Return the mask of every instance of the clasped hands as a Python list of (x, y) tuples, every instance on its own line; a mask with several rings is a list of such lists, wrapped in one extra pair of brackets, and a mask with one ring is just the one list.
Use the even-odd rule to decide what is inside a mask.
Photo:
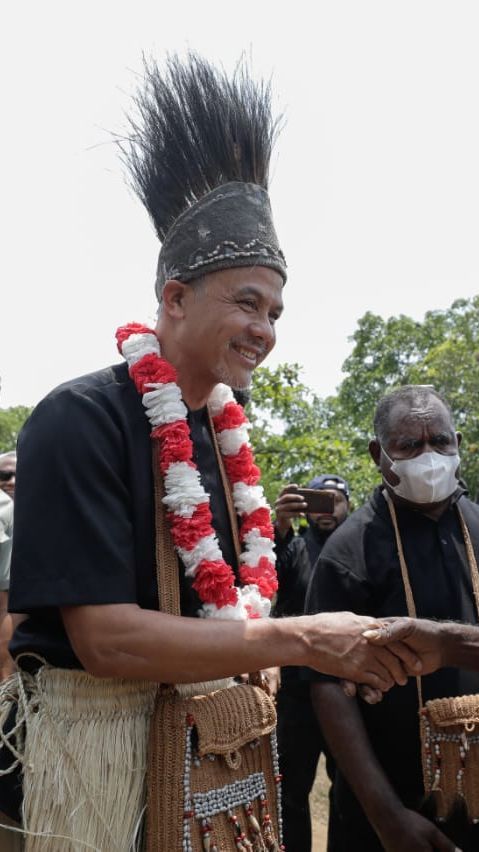
[(391, 658), (381, 658), (381, 663), (389, 669), (390, 685), (373, 686), (365, 683), (359, 684), (351, 680), (342, 680), (342, 686), (346, 695), (353, 697), (357, 694), (368, 703), (375, 704), (382, 700), (384, 692), (395, 684), (404, 685), (409, 677), (430, 674), (445, 665), (445, 636), (440, 622), (406, 617), (380, 619), (376, 626), (363, 631), (362, 635), (373, 647), (386, 649), (391, 653)]

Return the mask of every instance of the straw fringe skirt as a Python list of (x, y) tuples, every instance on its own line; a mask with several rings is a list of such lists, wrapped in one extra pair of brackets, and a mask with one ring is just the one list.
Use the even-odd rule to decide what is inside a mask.
[(131, 852), (142, 848), (142, 825), (145, 808), (148, 735), (156, 688), (154, 684), (135, 681), (95, 678), (84, 672), (45, 667), (38, 672), (28, 690), (28, 699), (24, 701), (26, 728), (24, 748), (24, 791), (23, 822), (26, 852), (84, 852), (89, 849), (101, 852)]

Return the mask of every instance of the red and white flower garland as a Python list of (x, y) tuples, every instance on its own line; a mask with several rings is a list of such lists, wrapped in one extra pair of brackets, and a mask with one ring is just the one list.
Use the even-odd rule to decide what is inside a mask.
[(239, 533), (243, 551), (240, 557), (239, 576), (241, 585), (236, 587), (234, 570), (224, 561), (213, 526), (209, 498), (202, 485), (198, 469), (193, 461), (193, 448), (187, 418), (187, 409), (182, 399), (175, 368), (161, 356), (159, 342), (153, 330), (143, 325), (132, 323), (118, 329), (116, 336), (119, 350), (127, 362), (130, 376), (142, 398), (152, 429), (151, 438), (160, 442), (160, 469), (164, 479), (165, 493), (164, 501), (175, 547), (202, 602), (201, 616), (231, 619), (242, 619), (268, 616), (277, 586), (271, 517), (262, 487), (258, 484), (260, 473), (255, 463), (248, 437), (249, 424), (241, 406), (235, 402), (231, 389), (221, 383), (215, 387), (208, 402), (226, 472), (231, 486), (234, 506), (240, 522)]

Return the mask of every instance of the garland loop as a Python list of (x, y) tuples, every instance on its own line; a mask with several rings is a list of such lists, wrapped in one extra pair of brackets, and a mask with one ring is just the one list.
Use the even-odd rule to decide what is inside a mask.
[(239, 519), (239, 534), (243, 549), (240, 559), (239, 573), (240, 585), (235, 585), (234, 571), (223, 558), (217, 537), (213, 528), (209, 497), (202, 485), (199, 472), (193, 460), (193, 448), (187, 418), (187, 408), (182, 399), (175, 368), (161, 356), (159, 343), (154, 331), (143, 325), (132, 323), (118, 329), (116, 336), (119, 351), (127, 361), (130, 376), (142, 398), (151, 427), (151, 439), (160, 442), (159, 463), (165, 486), (164, 502), (175, 548), (202, 603), (201, 616), (240, 620), (269, 616), (272, 598), (278, 588), (273, 545), (274, 539), (269, 508), (259, 482), (260, 472), (255, 463), (248, 437), (249, 424), (242, 408), (235, 400), (230, 388), (222, 384), (215, 386), (208, 402), (216, 435), (231, 488), (234, 506)]

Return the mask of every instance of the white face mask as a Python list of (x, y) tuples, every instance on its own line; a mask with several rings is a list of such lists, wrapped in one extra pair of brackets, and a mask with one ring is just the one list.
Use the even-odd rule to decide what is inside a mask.
[(391, 463), (391, 471), (400, 478), (399, 484), (395, 485), (388, 484), (397, 495), (411, 502), (419, 504), (433, 504), (443, 501), (453, 494), (458, 484), (456, 473), (460, 463), (460, 458), (458, 454), (446, 455), (436, 452), (425, 452), (415, 458), (394, 460), (390, 458), (381, 446), (382, 452)]

